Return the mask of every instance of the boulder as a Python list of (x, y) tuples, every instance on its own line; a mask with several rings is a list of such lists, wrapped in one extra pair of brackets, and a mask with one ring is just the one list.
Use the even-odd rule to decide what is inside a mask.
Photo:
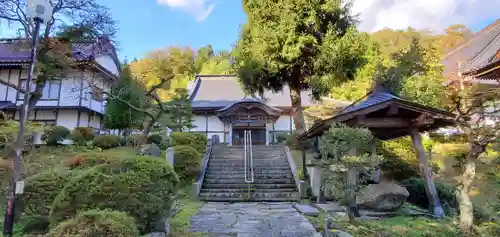
[(393, 211), (399, 208), (405, 202), (409, 195), (409, 192), (403, 187), (392, 182), (386, 182), (382, 183), (376, 184), (371, 184), (361, 189), (358, 194), (356, 202), (359, 207), (370, 210), (381, 211)]
[(141, 155), (150, 156), (160, 156), (161, 152), (160, 148), (157, 145), (153, 144), (145, 144), (147, 145), (142, 145), (140, 148), (139, 154)]

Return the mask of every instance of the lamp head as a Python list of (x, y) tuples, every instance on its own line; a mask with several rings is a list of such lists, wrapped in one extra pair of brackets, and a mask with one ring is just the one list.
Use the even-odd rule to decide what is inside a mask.
[(32, 19), (36, 21), (41, 21), (42, 23), (46, 23), (51, 19), (52, 15), (53, 8), (50, 2), (50, 0), (28, 0), (27, 11), (28, 14), (28, 18)]

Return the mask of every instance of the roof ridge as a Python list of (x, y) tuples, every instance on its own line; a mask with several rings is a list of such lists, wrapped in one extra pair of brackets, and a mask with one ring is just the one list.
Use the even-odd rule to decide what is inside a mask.
[(466, 46), (469, 45), (476, 40), (482, 35), (486, 33), (496, 27), (499, 26), (500, 29), (500, 19), (497, 19), (496, 21), (490, 24), (481, 30), (477, 32), (470, 38), (466, 41), (457, 46), (457, 47), (448, 53), (447, 53), (443, 59), (444, 60), (450, 56), (454, 55), (454, 54), (462, 49)]

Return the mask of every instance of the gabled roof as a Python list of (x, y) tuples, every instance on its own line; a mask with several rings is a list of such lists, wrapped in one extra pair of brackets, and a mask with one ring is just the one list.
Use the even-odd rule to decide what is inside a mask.
[(0, 101), (0, 109), (8, 108), (16, 105), (10, 101)]
[[(71, 44), (72, 56), (74, 60), (78, 62), (83, 61), (92, 61), (99, 56), (104, 55), (109, 55), (119, 69), (121, 66), (115, 48), (107, 37), (102, 37), (94, 41), (86, 41), (74, 42)], [(29, 56), (30, 52), (29, 44), (22, 39), (0, 39), (0, 64), (17, 65), (27, 64), (30, 60)], [(101, 70), (107, 70), (99, 65)]]
[(457, 73), (460, 72), (463, 74), (470, 74), (487, 66), (499, 62), (500, 58), (498, 54), (500, 50), (500, 19), (496, 20), (496, 21), (477, 33), (467, 41), (458, 46), (458, 47), (446, 55), (442, 62), (445, 67), (443, 74), (450, 79), (459, 79)]
[[(193, 108), (207, 108), (218, 109), (229, 106), (245, 98), (248, 98), (238, 80), (237, 76), (233, 75), (199, 75), (192, 86), (190, 98), (191, 99)], [(254, 95), (253, 98), (261, 101), (268, 106), (279, 107), (291, 107), (290, 92), (289, 88), (285, 87), (282, 92), (277, 92), (265, 91), (262, 98)], [(307, 91), (301, 92), (302, 106), (307, 107), (314, 105)]]
[[(298, 139), (307, 139), (312, 137), (319, 136), (330, 127), (333, 123), (340, 123), (351, 122), (359, 116), (365, 116), (371, 118), (398, 118), (408, 122), (417, 119), (419, 115), (424, 114), (432, 117), (435, 121), (425, 127), (418, 128), (422, 131), (432, 130), (439, 127), (452, 125), (454, 123), (448, 118), (452, 118), (453, 114), (443, 110), (426, 106), (409, 101), (403, 99), (390, 93), (382, 87), (377, 87), (359, 101), (347, 107), (337, 115), (325, 120), (320, 121), (316, 123), (307, 131), (299, 136)], [(372, 132), (380, 139), (391, 139), (403, 136), (408, 135), (408, 129), (404, 130), (397, 130), (385, 128), (371, 128)], [(397, 115), (388, 115), (391, 106), (395, 105), (405, 111)]]

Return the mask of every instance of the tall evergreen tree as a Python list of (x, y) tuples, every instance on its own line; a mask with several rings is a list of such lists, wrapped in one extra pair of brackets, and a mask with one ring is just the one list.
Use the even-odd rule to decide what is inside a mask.
[(292, 111), (297, 132), (304, 132), (305, 126), (301, 101), (301, 92), (310, 89), (312, 98), (319, 99), (330, 92), (330, 88), (354, 78), (357, 68), (363, 65), (365, 61), (363, 55), (366, 47), (362, 42), (355, 26), (356, 22), (349, 12), (350, 4), (344, 5), (341, 0), (326, 0), (320, 1), (298, 0), (282, 0), (278, 1), (256, 0), (244, 0), (243, 5), (248, 18), (248, 23), (244, 25), (241, 34), (234, 51), (234, 61), (240, 78), (247, 91), (251, 93), (262, 92), (266, 89), (281, 92), (286, 85), (290, 88)]
[(177, 96), (170, 101), (165, 104), (170, 112), (165, 114), (159, 121), (162, 125), (171, 129), (179, 132), (191, 129), (194, 126), (192, 117), (193, 117), (191, 102), (189, 99), (189, 95), (185, 89), (177, 89), (176, 91), (178, 96)]
[[(134, 79), (128, 65), (123, 65), (118, 83), (113, 87), (106, 108), (104, 119), (104, 127), (108, 129), (128, 130), (129, 129), (140, 129), (145, 118), (145, 114), (139, 111), (132, 109), (130, 105), (132, 105), (138, 108), (142, 108), (146, 106), (143, 94), (145, 93), (145, 89)], [(129, 104), (122, 103), (123, 100), (129, 103)]]

